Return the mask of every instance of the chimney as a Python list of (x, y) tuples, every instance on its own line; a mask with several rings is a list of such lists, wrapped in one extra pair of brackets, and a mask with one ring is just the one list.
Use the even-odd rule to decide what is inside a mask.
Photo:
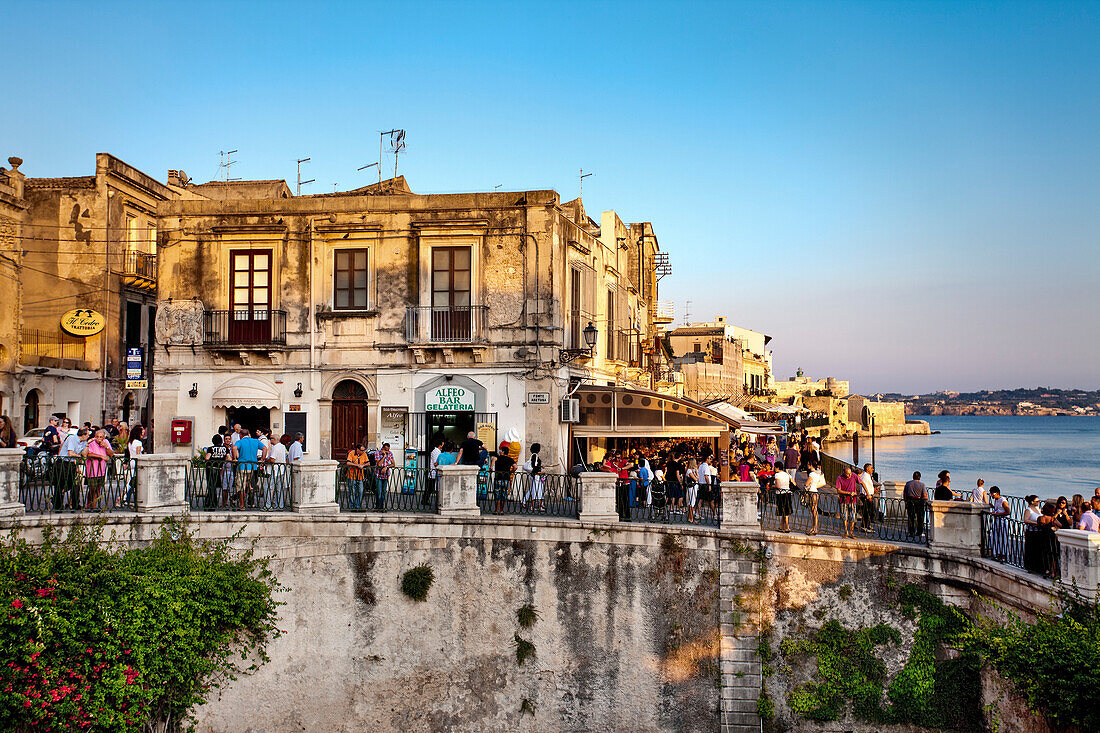
[(187, 187), (189, 179), (185, 172), (181, 170), (168, 170), (167, 181), (169, 185), (181, 188)]

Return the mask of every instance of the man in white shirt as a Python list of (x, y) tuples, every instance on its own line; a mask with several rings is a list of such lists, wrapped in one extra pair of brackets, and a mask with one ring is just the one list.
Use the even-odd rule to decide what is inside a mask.
[(872, 531), (871, 524), (875, 514), (874, 501), (874, 496), (875, 490), (873, 478), (873, 468), (872, 464), (868, 463), (864, 465), (858, 477), (861, 487), (861, 494), (859, 498), (862, 518), (862, 525), (861, 530), (868, 533)]
[(436, 493), (437, 489), (438, 473), (438, 462), (442, 453), (443, 441), (442, 436), (436, 436), (433, 440), (433, 448), (430, 454), (428, 471), (426, 483), (425, 491), (421, 498), (421, 505), (426, 506), (430, 504), (432, 495)]

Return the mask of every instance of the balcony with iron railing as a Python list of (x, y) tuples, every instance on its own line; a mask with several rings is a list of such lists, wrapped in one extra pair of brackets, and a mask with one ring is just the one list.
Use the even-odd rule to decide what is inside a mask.
[(215, 348), (266, 347), (286, 345), (286, 312), (279, 310), (253, 309), (234, 309), (230, 310), (204, 310), (204, 345)]
[(72, 336), (59, 331), (53, 332), (30, 328), (21, 328), (20, 362), (24, 364), (37, 364), (39, 358), (85, 360), (85, 354), (86, 338)]
[(487, 306), (481, 305), (471, 306), (408, 306), (406, 313), (406, 339), (409, 344), (430, 345), (481, 343), (486, 340)]
[(155, 289), (157, 274), (156, 268), (157, 264), (157, 255), (136, 251), (129, 251), (124, 254), (122, 275), (125, 283), (130, 286), (145, 289)]
[(675, 319), (675, 305), (673, 301), (656, 301), (651, 307), (652, 319), (654, 323), (663, 324), (667, 324), (672, 323)]

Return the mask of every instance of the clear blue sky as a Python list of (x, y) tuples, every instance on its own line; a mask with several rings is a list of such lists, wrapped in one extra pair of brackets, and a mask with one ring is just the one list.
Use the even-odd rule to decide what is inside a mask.
[(96, 152), (110, 152), (163, 180), (167, 168), (182, 168), (199, 182), (215, 177), (219, 150), (239, 148), (235, 176), (294, 180), (294, 158), (311, 156), (312, 193), (364, 184), (375, 174), (354, 169), (377, 159), (378, 131), (400, 126), (409, 132), (401, 169), (417, 192), (554, 188), (567, 200), (577, 194), (579, 168), (595, 173), (584, 182), (587, 211), (614, 209), (627, 221), (650, 220), (675, 269), (661, 293), (699, 321), (719, 314), (772, 336), (778, 378), (801, 366), (809, 375), (851, 378), (854, 391), (921, 391), (1025, 386), (1100, 387), (1100, 113), (1100, 4), (1012, 3), (405, 3), (15, 3), (4, 2), (4, 71), (0, 76), (0, 158), (21, 155), (28, 176), (91, 174)]

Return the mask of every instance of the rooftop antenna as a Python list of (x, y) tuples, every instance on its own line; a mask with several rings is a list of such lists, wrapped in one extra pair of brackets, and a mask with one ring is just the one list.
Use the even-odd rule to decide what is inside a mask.
[(310, 157), (302, 159), (297, 159), (297, 188), (296, 195), (300, 196), (302, 185), (315, 182), (315, 179), (311, 179), (304, 181), (301, 178), (300, 168), (302, 163), (311, 161)]
[(338, 183), (335, 182), (333, 183), (334, 191), (332, 192), (336, 193), (337, 191)]
[(382, 161), (385, 136), (390, 135), (391, 152), (395, 154), (395, 179), (397, 174), (397, 155), (404, 147), (404, 142), (405, 130), (394, 129), (389, 131), (380, 132), (380, 147), (378, 168), (379, 178), (379, 183), (382, 183), (382, 170), (381, 165)]
[(220, 151), (220, 158), (219, 169), (224, 171), (223, 176), (224, 183), (225, 182), (240, 180), (240, 178), (229, 178), (229, 170), (230, 166), (234, 165), (238, 162), (229, 158), (239, 150), (235, 149), (230, 151)]
[(494, 186), (494, 191), (499, 191), (502, 186), (502, 184), (498, 184)]
[(583, 197), (583, 179), (590, 176), (594, 174), (592, 173), (584, 174), (583, 167), (580, 171), (580, 197)]
[(685, 325), (690, 325), (691, 317), (691, 310), (692, 300), (685, 300)]
[(376, 162), (374, 163), (369, 164), (359, 167), (356, 172), (359, 172), (371, 167), (377, 166), (380, 164)]

